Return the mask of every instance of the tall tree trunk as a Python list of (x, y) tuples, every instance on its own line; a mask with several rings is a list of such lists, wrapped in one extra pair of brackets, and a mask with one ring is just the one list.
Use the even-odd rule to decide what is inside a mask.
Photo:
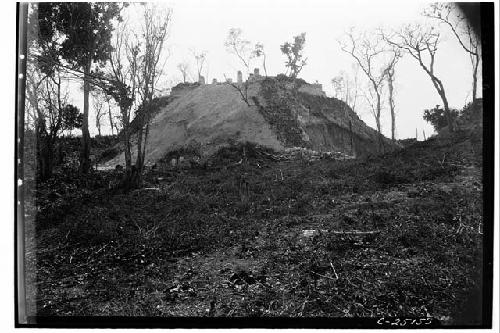
[(53, 167), (53, 147), (49, 137), (45, 136), (38, 139), (39, 146), (39, 170), (40, 180), (43, 181), (47, 180), (52, 177)]
[(434, 76), (433, 72), (429, 70), (423, 65), (421, 61), (420, 60), (421, 67), (426, 71), (439, 95), (442, 100), (444, 108), (445, 116), (446, 117), (449, 130), (452, 132), (454, 131), (454, 122), (452, 118), (451, 112), (450, 112), (447, 98), (445, 92), (444, 87), (440, 79), (439, 79), (435, 76)]
[(444, 89), (440, 81), (439, 85), (440, 89), (439, 88), (438, 92), (443, 102), (444, 110), (447, 121), (448, 127), (451, 133), (455, 130), (454, 121), (454, 120), (450, 111), (448, 102)]
[(263, 67), (266, 78), (268, 76), (266, 66), (266, 57), (264, 53), (263, 58)]
[(131, 145), (130, 141), (129, 124), (129, 119), (127, 114), (127, 110), (122, 108), (121, 111), (123, 119), (123, 123), (124, 127), (122, 131), (122, 139), (124, 147), (125, 163), (125, 167), (126, 173), (130, 172), (132, 164), (131, 159), (132, 161), (131, 154)]
[(445, 113), (447, 120), (448, 126), (450, 131), (453, 132), (455, 129), (454, 124), (454, 120), (452, 116), (451, 112), (448, 105), (448, 102), (445, 96), (443, 99)]
[(145, 161), (146, 151), (147, 143), (149, 132), (149, 124), (150, 126), (149, 119), (146, 124), (146, 126), (144, 138), (143, 150), (142, 157), (142, 166), (141, 170), (143, 169)]
[(136, 176), (136, 167), (132, 165), (131, 147), (129, 127), (129, 120), (127, 115), (127, 111), (122, 110), (122, 112), (124, 127), (122, 131), (122, 138), (125, 151), (124, 150), (125, 160), (125, 171), (121, 187), (126, 191), (134, 187), (134, 179)]
[(101, 136), (101, 129), (99, 117), (96, 117), (96, 125), (98, 132), (98, 136)]
[(473, 84), (472, 99), (473, 103), (477, 98), (477, 76), (479, 60), (479, 55), (478, 53), (475, 57), (475, 62), (473, 62)]
[(114, 135), (114, 131), (113, 129), (114, 125), (112, 117), (111, 109), (108, 101), (108, 113), (110, 126), (111, 130), (111, 134)]
[(350, 142), (351, 152), (352, 156), (356, 157), (356, 155), (354, 145), (353, 132), (352, 127), (352, 123), (350, 119), (349, 122), (349, 126), (350, 138)]
[(143, 134), (143, 129), (142, 127), (138, 130), (137, 137), (137, 151), (136, 166), (140, 172), (141, 169), (142, 161), (142, 152)]
[(124, 137), (125, 155), (125, 167), (126, 171), (130, 171), (131, 169), (132, 164), (131, 161), (131, 147), (129, 134), (127, 132), (129, 131), (125, 131)]
[(393, 93), (393, 77), (391, 73), (389, 73), (388, 78), (389, 101), (391, 117), (391, 138), (394, 142), (395, 140), (395, 130), (396, 126), (395, 121), (395, 109)]
[(89, 122), (89, 98), (90, 88), (89, 77), (91, 65), (91, 59), (90, 56), (84, 70), (84, 104), (83, 113), (81, 150), (80, 161), (80, 172), (83, 174), (87, 174), (90, 168), (90, 158), (89, 160), (90, 152), (90, 145)]
[(379, 150), (382, 151), (383, 151), (383, 143), (381, 129), (381, 123), (380, 119), (381, 115), (381, 98), (380, 94), (376, 88), (375, 90), (377, 97), (376, 123), (379, 141)]

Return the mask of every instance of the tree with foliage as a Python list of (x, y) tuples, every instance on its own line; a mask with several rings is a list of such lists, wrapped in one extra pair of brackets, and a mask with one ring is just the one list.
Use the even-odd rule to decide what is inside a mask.
[(28, 24), (28, 37), (26, 91), (27, 127), (34, 131), (36, 144), (36, 167), (39, 180), (44, 181), (52, 176), (54, 164), (54, 150), (60, 135), (65, 131), (70, 131), (75, 128), (82, 128), (83, 117), (78, 108), (68, 103), (67, 79), (62, 68), (56, 65), (57, 42), (55, 38), (41, 38), (40, 27), (38, 17), (38, 4), (32, 4)]
[(34, 64), (30, 62), (26, 90), (28, 107), (31, 111), (37, 146), (36, 149), (37, 171), (40, 181), (44, 181), (50, 178), (53, 172), (55, 148), (58, 139), (63, 131), (75, 128), (81, 128), (83, 118), (78, 108), (68, 103), (68, 93), (64, 88), (64, 80), (59, 70), (53, 70), (50, 76), (43, 76), (39, 68), (36, 68)]
[[(449, 117), (446, 115), (445, 110), (438, 105), (432, 109), (428, 109), (424, 110), (423, 119), (431, 124), (438, 133), (440, 131), (449, 124), (447, 118)], [(451, 109), (450, 112), (454, 120), (458, 117), (459, 113), (456, 109)]]
[(383, 34), (382, 36), (387, 43), (393, 47), (400, 49), (408, 54), (417, 61), (420, 66), (429, 77), (443, 103), (445, 113), (450, 131), (454, 131), (454, 124), (444, 86), (442, 80), (437, 77), (434, 66), (437, 52), (439, 47), (440, 37), (440, 32), (433, 27), (425, 28), (418, 24), (408, 24), (399, 31), (394, 31), (391, 35)]
[(112, 21), (120, 16), (121, 6), (117, 3), (80, 2), (82, 3), (38, 3), (38, 21), (41, 39), (47, 41), (55, 41), (55, 48), (47, 50), (43, 56), (49, 58), (55, 63), (64, 63), (73, 69), (79, 70), (83, 73), (84, 91), (83, 123), (82, 130), (82, 144), (80, 160), (80, 169), (81, 173), (87, 173), (90, 167), (89, 100), (92, 68), (94, 64), (104, 65), (111, 50), (110, 41), (113, 29)]
[(437, 20), (450, 28), (457, 41), (467, 54), (469, 55), (472, 67), (472, 99), (474, 102), (477, 98), (477, 90), (478, 68), (481, 57), (480, 51), (481, 41), (480, 31), (474, 31), (466, 17), (460, 14), (460, 11), (455, 3), (432, 3), (428, 9), (424, 11), (424, 15), (430, 18)]
[(306, 33), (304, 32), (299, 35), (294, 37), (294, 43), (286, 42), (279, 47), (281, 51), (287, 58), (285, 64), (287, 68), (287, 74), (292, 78), (297, 78), (299, 73), (302, 69), (307, 63), (307, 58), (303, 59), (303, 52), (305, 45), (306, 37), (305, 39)]

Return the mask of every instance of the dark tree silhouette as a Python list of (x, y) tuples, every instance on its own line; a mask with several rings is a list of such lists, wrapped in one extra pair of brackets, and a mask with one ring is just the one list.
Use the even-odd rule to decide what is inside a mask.
[(56, 41), (54, 49), (46, 50), (44, 56), (49, 57), (56, 63), (63, 61), (72, 68), (83, 71), (84, 91), (84, 99), (81, 154), (80, 159), (80, 169), (81, 173), (87, 173), (90, 167), (89, 100), (92, 66), (96, 64), (104, 65), (111, 50), (110, 41), (113, 29), (112, 20), (120, 17), (121, 6), (116, 3), (81, 2), (83, 3), (39, 3), (38, 8), (38, 17), (41, 39), (48, 41)]
[[(448, 124), (446, 115), (444, 109), (440, 108), (440, 106), (436, 104), (436, 107), (432, 109), (428, 109), (424, 110), (424, 112), (423, 119), (430, 123), (434, 128), (437, 132), (438, 132)], [(451, 115), (454, 119), (458, 117), (459, 113), (457, 110), (451, 109), (450, 111)]]
[(442, 82), (436, 75), (434, 67), (436, 55), (440, 40), (440, 33), (433, 27), (425, 28), (417, 24), (412, 25), (410, 24), (405, 26), (399, 31), (394, 31), (391, 35), (383, 34), (384, 40), (390, 45), (406, 52), (417, 61), (420, 66), (429, 77), (432, 83), (439, 95), (443, 103), (445, 113), (450, 131), (454, 131), (454, 124), (444, 86)]
[(63, 88), (63, 79), (59, 71), (53, 70), (51, 76), (42, 76), (39, 70), (30, 63), (29, 66), (30, 70), (27, 79), (26, 93), (30, 111), (36, 139), (37, 171), (40, 182), (51, 178), (53, 171), (55, 146), (59, 137), (63, 131), (81, 127), (83, 118), (78, 108), (72, 105), (68, 104), (68, 94)]
[(454, 3), (433, 3), (424, 13), (425, 16), (435, 19), (449, 27), (461, 46), (468, 54), (470, 58), (472, 69), (472, 99), (474, 102), (477, 98), (477, 91), (478, 67), (481, 59), (480, 50), (480, 31), (474, 31), (467, 18), (460, 14), (459, 10)]

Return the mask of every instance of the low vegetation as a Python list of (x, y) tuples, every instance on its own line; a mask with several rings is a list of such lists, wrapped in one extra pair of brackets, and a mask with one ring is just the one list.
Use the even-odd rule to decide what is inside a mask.
[[(447, 324), (472, 324), (480, 320), (482, 255), (481, 134), (475, 131), (436, 137), (390, 154), (358, 160), (280, 160), (273, 158), (273, 153), (248, 144), (245, 149), (246, 162), (242, 163), (242, 147), (230, 147), (216, 154), (209, 167), (146, 171), (144, 187), (123, 194), (114, 187), (122, 176), (121, 170), (95, 172), (85, 180), (75, 175), (57, 173), (53, 181), (38, 185), (36, 207), (28, 207), (36, 216), (36, 249), (28, 258), (28, 266), (36, 270), (36, 304), (39, 315), (217, 316), (368, 317), (386, 316), (415, 317), (431, 316)], [(249, 201), (241, 201), (238, 185), (242, 176), (249, 182)]]

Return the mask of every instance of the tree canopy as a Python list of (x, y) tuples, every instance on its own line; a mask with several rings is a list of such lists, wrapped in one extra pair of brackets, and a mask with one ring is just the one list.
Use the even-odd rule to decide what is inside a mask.
[(298, 75), (302, 69), (307, 63), (307, 58), (303, 59), (303, 52), (305, 45), (306, 38), (305, 40), (306, 33), (305, 32), (294, 37), (294, 43), (286, 42), (279, 47), (281, 51), (287, 58), (285, 64), (288, 68), (290, 72), (289, 76), (296, 79)]

